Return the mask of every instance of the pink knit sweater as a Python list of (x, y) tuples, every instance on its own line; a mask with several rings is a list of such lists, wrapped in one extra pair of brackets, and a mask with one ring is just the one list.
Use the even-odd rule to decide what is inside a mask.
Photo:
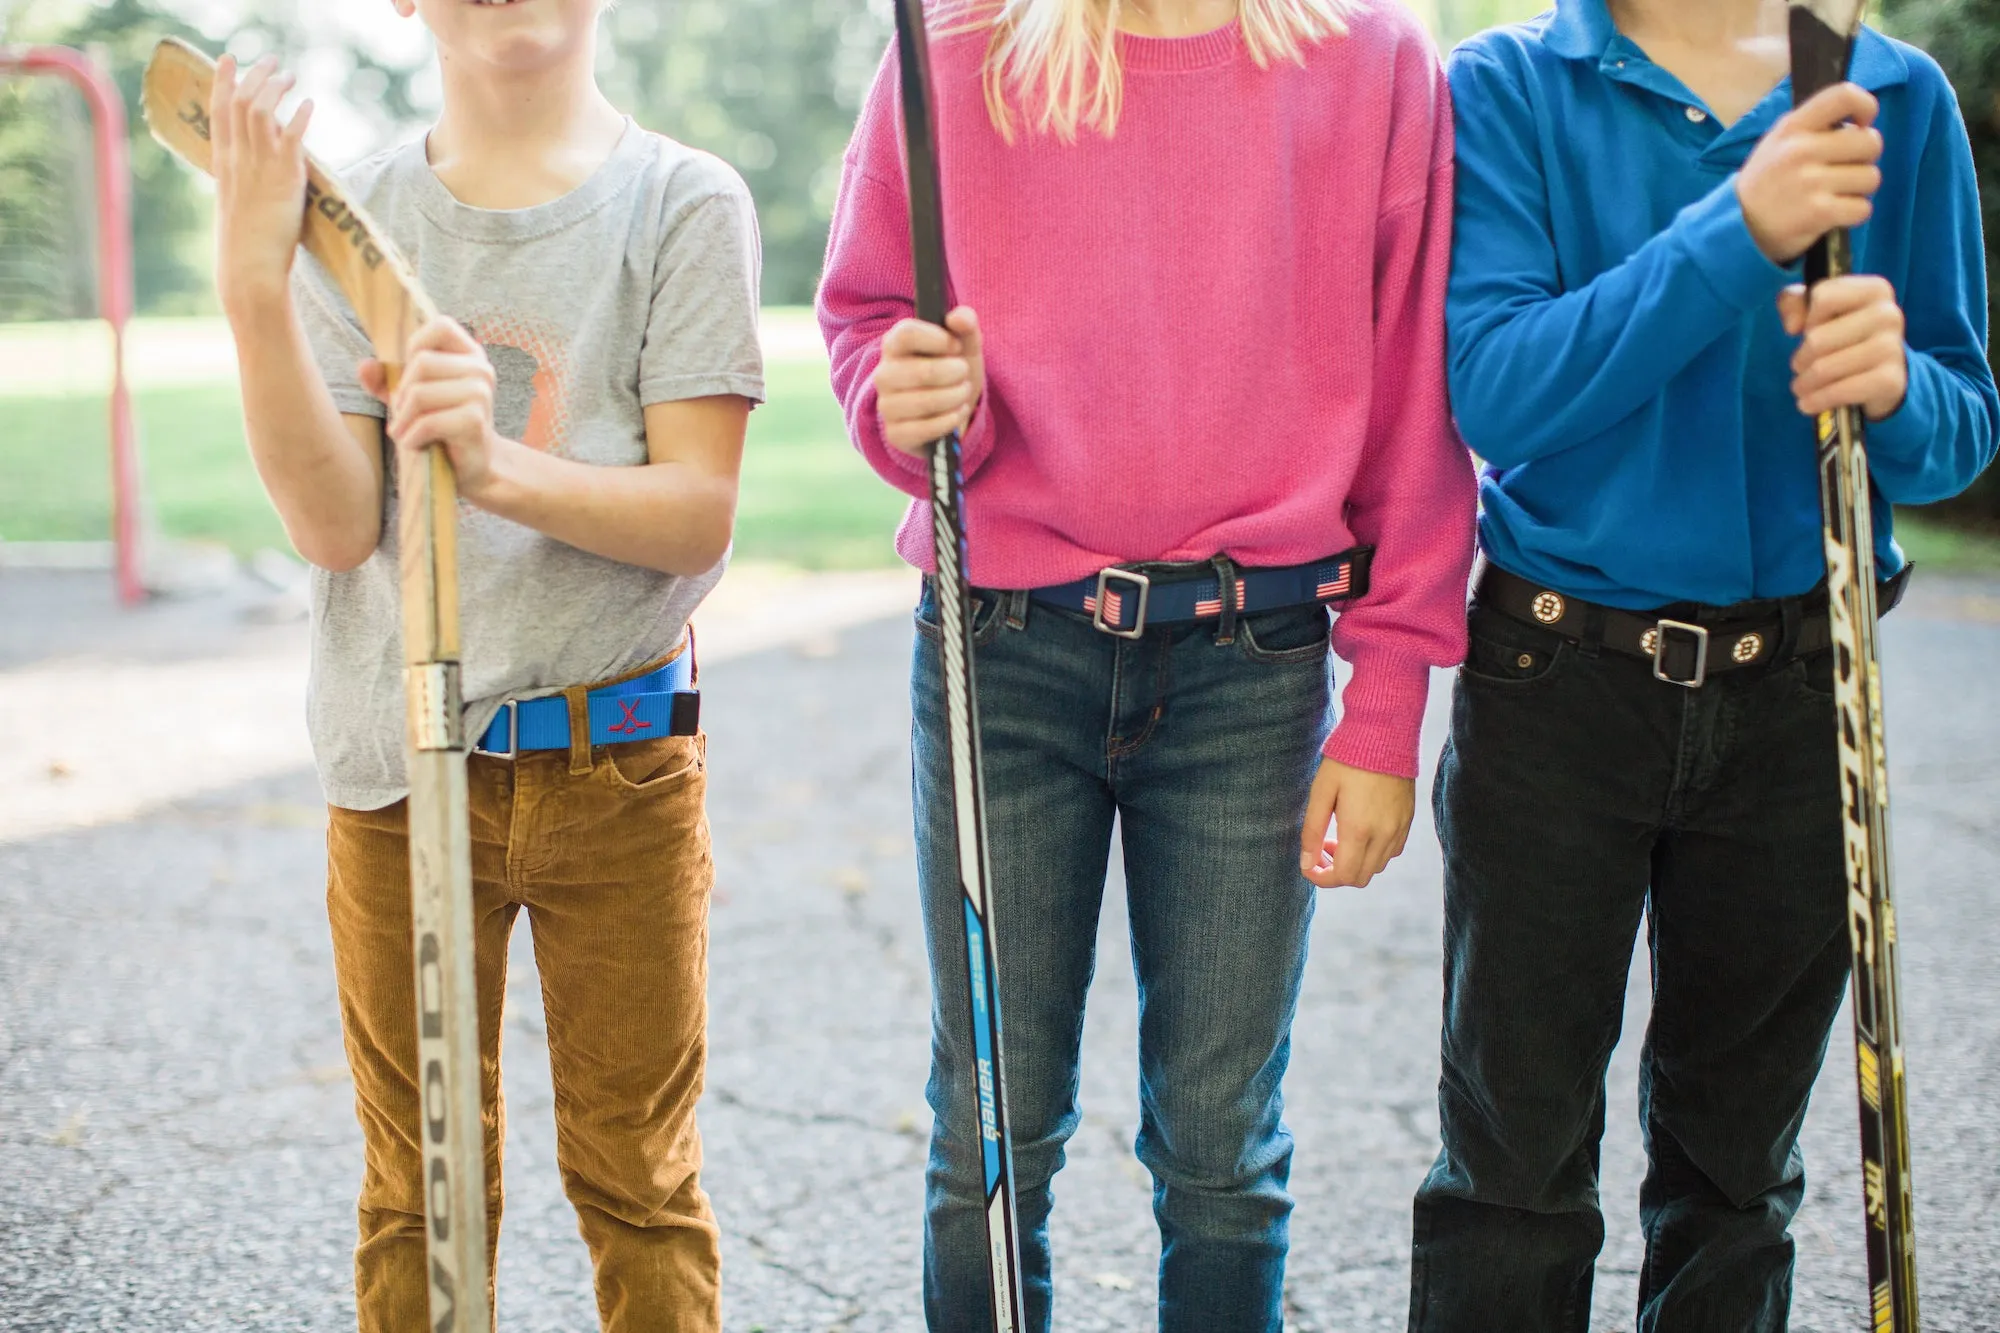
[[(1297, 565), (1363, 542), (1377, 547), (1372, 593), (1337, 619), (1333, 646), (1353, 670), (1328, 755), (1364, 770), (1414, 777), (1430, 668), (1461, 661), (1476, 497), (1471, 462), (1450, 421), (1445, 379), (1444, 298), (1450, 252), (1452, 134), (1447, 90), (1431, 40), (1394, 0), (1363, 0), (1347, 34), (1310, 49), (1304, 65), (1256, 66), (1235, 26), (1188, 39), (1120, 38), (1127, 79), (1124, 115), (1112, 139), (1087, 131), (1067, 146), (1017, 121), (1012, 146), (990, 124), (980, 79), (987, 35), (949, 32), (933, 39), (948, 257), (957, 301), (978, 310), (984, 335), (989, 390), (964, 440), (971, 578), (979, 587), (1029, 588), (1072, 581), (1117, 562), (1205, 560), (1222, 551), (1243, 566)], [(876, 472), (914, 497), (897, 548), (915, 566), (934, 568), (925, 465), (884, 444), (871, 380), (886, 332), (913, 312), (909, 229), (893, 51), (869, 97), (846, 160), (819, 309), (851, 435)]]

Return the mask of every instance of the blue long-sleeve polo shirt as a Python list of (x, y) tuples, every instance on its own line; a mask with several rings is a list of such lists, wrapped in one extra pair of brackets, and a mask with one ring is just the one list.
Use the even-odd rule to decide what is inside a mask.
[[(1448, 318), (1454, 410), (1467, 443), (1488, 464), (1482, 482), (1481, 545), (1498, 565), (1572, 595), (1637, 610), (1683, 600), (1718, 605), (1810, 591), (1825, 575), (1813, 424), (1797, 411), (1789, 362), (1798, 344), (1782, 330), (1776, 298), (1798, 275), (1769, 261), (1753, 242), (1735, 189), (1737, 171), (1793, 98), (1788, 80), (1738, 123), (1725, 128), (1685, 85), (1617, 31), (1603, 0), (1559, 0), (1551, 14), (1469, 39), (1450, 59), (1458, 142), (1457, 226)], [(1852, 78), (1880, 98), (1884, 180), (1871, 221), (1855, 233), (1857, 270), (1889, 278), (1906, 311), (1910, 391), (1901, 409), (1868, 431), (1881, 574), (1905, 563), (1892, 538), (1890, 504), (1931, 502), (1961, 492), (1992, 458), (2000, 431), (2000, 400), (1986, 356), (1987, 293), (1978, 195), (1968, 137), (1950, 83), (1929, 56), (1868, 30), (1861, 37)]]

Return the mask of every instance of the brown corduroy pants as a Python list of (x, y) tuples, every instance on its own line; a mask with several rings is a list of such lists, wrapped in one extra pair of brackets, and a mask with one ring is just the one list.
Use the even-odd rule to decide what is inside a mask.
[[(511, 761), (474, 756), (469, 773), (490, 1260), (497, 1245), (502, 1203), (499, 1044), (509, 937), (519, 911), (527, 909), (543, 988), (562, 1180), (593, 1260), (599, 1314), (607, 1333), (709, 1333), (720, 1328), (718, 1228), (698, 1178), (702, 1152), (694, 1114), (704, 1080), (708, 918), (713, 871), (705, 809), (705, 740), (669, 738), (528, 754)], [(328, 903), (345, 1040), (366, 1147), (355, 1264), (360, 1333), (416, 1333), (428, 1324), (406, 808), (401, 803), (376, 812), (330, 811)]]

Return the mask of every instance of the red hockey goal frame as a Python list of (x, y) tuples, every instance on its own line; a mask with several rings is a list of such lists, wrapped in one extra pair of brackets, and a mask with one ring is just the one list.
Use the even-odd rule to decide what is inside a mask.
[(128, 142), (129, 126), (123, 99), (110, 75), (78, 50), (60, 47), (0, 47), (0, 76), (56, 77), (78, 89), (89, 108), (93, 127), (98, 243), (97, 282), (99, 315), (111, 329), (113, 358), (110, 409), (114, 569), (118, 595), (127, 606), (143, 600), (141, 496), (137, 432), (125, 368), (125, 340), (134, 305), (132, 206)]

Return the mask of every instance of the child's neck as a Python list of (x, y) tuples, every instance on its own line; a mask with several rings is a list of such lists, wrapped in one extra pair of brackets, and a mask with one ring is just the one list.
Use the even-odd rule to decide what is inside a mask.
[(444, 111), (426, 143), (431, 169), (456, 199), (472, 207), (501, 210), (531, 208), (561, 198), (588, 180), (611, 154), (625, 130), (625, 119), (600, 92), (587, 51), (580, 60), (515, 76), (462, 68), (448, 57), (443, 60)]
[(1200, 35), (1220, 29), (1237, 20), (1240, 0), (1123, 0), (1119, 7), (1118, 24), (1119, 30), (1139, 36), (1175, 38)]
[(1766, 98), (1784, 77), (1789, 61), (1787, 0), (1610, 0), (1611, 13), (1621, 33), (1644, 50), (1649, 58), (1680, 78), (1723, 124), (1732, 124)]

